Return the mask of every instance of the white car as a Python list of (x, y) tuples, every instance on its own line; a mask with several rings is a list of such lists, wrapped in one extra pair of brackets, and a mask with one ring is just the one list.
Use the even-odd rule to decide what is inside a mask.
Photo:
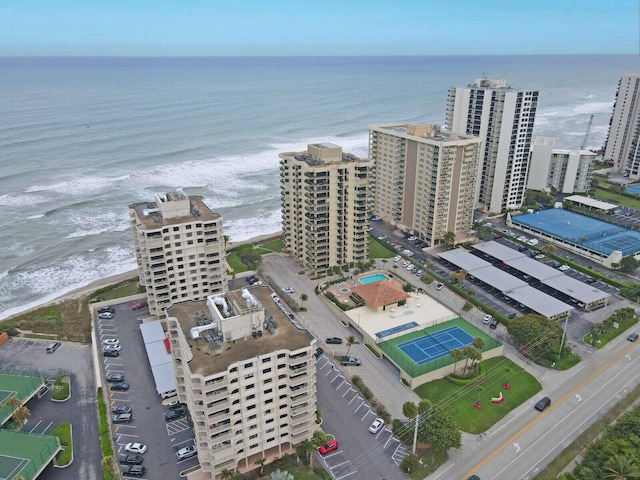
[(379, 433), (380, 429), (384, 427), (384, 422), (382, 418), (376, 418), (369, 428), (369, 431), (374, 434)]
[(291, 294), (295, 293), (295, 289), (292, 287), (286, 287), (283, 289), (285, 293)]
[(139, 454), (143, 454), (147, 451), (147, 447), (145, 444), (137, 443), (127, 443), (125, 447), (125, 451), (131, 453)]
[(197, 451), (195, 447), (196, 446), (188, 446), (190, 447), (186, 447), (182, 448), (176, 452), (176, 456), (178, 460), (182, 460), (190, 458), (196, 455), (197, 455)]
[(543, 254), (538, 254), (533, 258), (540, 260), (544, 259), (545, 257), (545, 255)]
[(400, 255), (396, 255), (393, 259), (394, 262), (396, 262), (400, 261), (402, 257)]
[(385, 240), (387, 238), (386, 235), (381, 235), (376, 238), (379, 240)]
[(108, 350), (120, 352), (122, 348), (120, 344), (119, 343), (117, 344), (107, 345), (103, 345), (103, 350)]
[(529, 239), (523, 236), (519, 236), (517, 239), (518, 241), (523, 242), (525, 243), (529, 241)]
[(483, 318), (483, 323), (485, 324), (489, 324), (492, 320), (493, 319), (492, 315), (488, 314), (486, 314)]
[(409, 265), (410, 265), (410, 262), (409, 261), (405, 261), (405, 263), (404, 261), (402, 265), (404, 269), (405, 268)]
[(119, 345), (119, 340), (115, 338), (110, 338), (102, 341), (102, 345), (105, 346), (110, 346)]
[(98, 319), (112, 319), (113, 317), (113, 313), (109, 312), (103, 312), (98, 315)]
[(410, 251), (408, 252), (410, 253), (405, 254), (409, 257), (413, 257), (414, 256), (414, 252)]
[(571, 268), (567, 265), (565, 264), (559, 267), (560, 272), (561, 271), (566, 271), (570, 269)]
[(408, 264), (406, 268), (405, 266), (406, 269), (410, 271), (411, 270), (414, 268), (415, 268), (413, 264), (409, 264), (409, 266)]

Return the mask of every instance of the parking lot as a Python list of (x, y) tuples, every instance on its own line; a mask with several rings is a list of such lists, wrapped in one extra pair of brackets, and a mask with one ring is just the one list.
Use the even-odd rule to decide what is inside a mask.
[(144, 316), (149, 314), (147, 309), (132, 310), (133, 302), (115, 306), (113, 318), (95, 319), (96, 337), (101, 351), (107, 348), (102, 344), (109, 339), (117, 339), (121, 348), (117, 357), (106, 357), (100, 352), (104, 380), (109, 374), (122, 374), (129, 388), (123, 391), (111, 389), (115, 383), (104, 382), (104, 387), (107, 391), (109, 414), (115, 406), (131, 407), (133, 419), (130, 423), (116, 424), (112, 425), (112, 429), (117, 456), (127, 454), (125, 448), (128, 443), (141, 443), (147, 446), (147, 451), (143, 454), (146, 471), (143, 478), (181, 478), (181, 472), (198, 465), (198, 458), (194, 457), (179, 461), (175, 454), (182, 447), (195, 445), (189, 416), (166, 422), (163, 414), (170, 412), (157, 393), (154, 381), (139, 327)]
[(64, 421), (71, 421), (73, 431), (74, 461), (69, 467), (62, 469), (49, 465), (39, 478), (46, 480), (64, 480), (72, 478), (101, 478), (100, 461), (102, 457), (98, 441), (98, 422), (97, 418), (95, 380), (90, 346), (65, 342), (52, 354), (46, 353), (46, 348), (50, 341), (15, 337), (0, 347), (0, 370), (6, 372), (16, 371), (35, 372), (43, 376), (46, 382), (52, 382), (62, 374), (69, 374), (71, 381), (71, 398), (65, 402), (52, 402), (50, 389), (40, 398), (35, 397), (26, 404), (30, 411), (29, 420), (21, 431), (39, 434), (50, 434), (57, 425)]

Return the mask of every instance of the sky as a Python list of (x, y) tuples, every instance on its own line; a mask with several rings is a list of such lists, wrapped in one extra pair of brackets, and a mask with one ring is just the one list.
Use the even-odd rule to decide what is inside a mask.
[(618, 0), (611, 2), (600, 0), (382, 0), (0, 0), (0, 56), (158, 56), (423, 55), (554, 54), (638, 54), (639, 0)]

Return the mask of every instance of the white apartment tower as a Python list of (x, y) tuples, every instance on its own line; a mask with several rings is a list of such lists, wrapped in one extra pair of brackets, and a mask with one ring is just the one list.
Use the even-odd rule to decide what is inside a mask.
[(243, 473), (256, 469), (256, 460), (264, 459), (267, 464), (294, 450), (294, 446), (305, 440), (311, 439), (316, 428), (316, 374), (314, 353), (317, 341), (308, 332), (292, 322), (287, 307), (279, 302), (268, 286), (229, 291), (224, 294), (209, 296), (206, 300), (175, 303), (167, 309), (166, 328), (170, 343), (179, 400), (187, 404), (192, 420), (199, 461), (203, 472), (212, 480), (219, 479), (224, 470)]
[(343, 152), (341, 147), (328, 143), (309, 144), (305, 152), (289, 152), (280, 154), (283, 250), (287, 252), (306, 268), (318, 273), (325, 273), (334, 267), (352, 266), (358, 262), (367, 262), (369, 258), (368, 223), (371, 161)]
[(474, 85), (449, 88), (446, 123), (449, 130), (480, 137), (483, 141), (476, 196), (476, 206), (492, 212), (498, 213), (506, 209), (516, 209), (521, 207), (525, 193), (535, 116), (537, 107), (539, 91), (515, 89), (508, 86), (505, 79), (476, 78)]
[(614, 170), (628, 172), (628, 177), (633, 180), (640, 180), (640, 74), (630, 74), (621, 76), (611, 118), (609, 132), (605, 148), (604, 161), (613, 163)]
[(132, 204), (129, 209), (140, 282), (146, 289), (150, 313), (156, 316), (173, 303), (188, 300), (201, 300), (212, 294), (226, 292), (228, 288), (226, 272), (225, 249), (225, 241), (222, 230), (222, 217), (209, 209), (200, 196), (187, 196), (180, 188), (173, 192), (155, 195), (155, 201)]
[(452, 231), (459, 241), (470, 234), (472, 223), (481, 139), (469, 135), (450, 132), (431, 124), (414, 125), (406, 123), (373, 125), (369, 127), (369, 155), (375, 165), (374, 212), (384, 220), (414, 234), (430, 246), (441, 244), (446, 233)]
[(593, 172), (594, 161), (597, 155), (590, 151), (577, 149), (573, 150), (552, 148), (555, 140), (551, 137), (536, 137), (535, 142), (532, 148), (527, 188), (540, 191), (549, 190), (552, 186), (558, 193), (583, 193), (590, 191)]

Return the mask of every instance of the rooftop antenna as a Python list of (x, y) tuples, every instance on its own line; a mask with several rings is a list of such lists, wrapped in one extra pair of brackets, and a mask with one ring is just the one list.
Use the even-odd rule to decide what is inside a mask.
[(584, 150), (586, 147), (592, 124), (593, 118), (593, 113), (590, 117), (586, 131), (581, 145), (580, 146), (580, 151)]

